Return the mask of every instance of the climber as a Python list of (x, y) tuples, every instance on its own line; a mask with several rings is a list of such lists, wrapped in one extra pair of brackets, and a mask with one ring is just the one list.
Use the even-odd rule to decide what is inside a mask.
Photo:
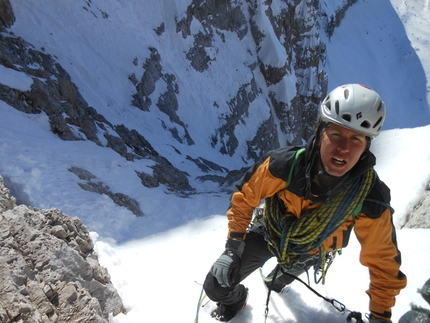
[[(347, 245), (352, 227), (361, 245), (360, 262), (369, 269), (370, 276), (369, 299), (369, 323), (391, 323), (391, 309), (395, 303), (395, 298), (407, 283), (406, 276), (400, 271), (401, 254), (397, 247), (395, 227), (392, 220), (393, 210), (390, 206), (390, 190), (379, 178), (374, 168), (377, 159), (369, 150), (371, 141), (380, 133), (386, 114), (385, 105), (378, 94), (369, 87), (358, 84), (348, 84), (336, 88), (324, 99), (320, 107), (319, 118), (313, 135), (304, 147), (289, 146), (270, 151), (258, 162), (250, 168), (238, 182), (231, 197), (228, 212), (228, 232), (225, 250), (212, 266), (206, 277), (203, 288), (210, 299), (218, 304), (211, 316), (220, 321), (230, 321), (246, 304), (248, 289), (240, 282), (272, 257), (277, 257), (279, 273), (272, 273), (272, 282), (267, 286), (278, 292), (294, 280), (286, 272), (298, 276), (312, 267), (321, 275), (324, 283), (326, 270), (337, 251)], [(260, 204), (264, 199), (264, 213), (252, 221), (253, 212)], [(344, 277), (339, 277), (340, 283), (351, 278), (347, 269)]]

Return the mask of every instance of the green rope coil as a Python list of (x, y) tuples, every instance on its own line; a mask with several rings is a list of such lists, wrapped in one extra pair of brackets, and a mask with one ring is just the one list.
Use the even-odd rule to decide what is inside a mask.
[(270, 238), (269, 248), (273, 254), (277, 257), (279, 264), (288, 269), (294, 266), (299, 260), (302, 254), (306, 254), (316, 249), (320, 250), (320, 258), (323, 274), (323, 280), (325, 277), (325, 253), (322, 248), (322, 243), (342, 225), (354, 212), (356, 208), (361, 206), (362, 203), (372, 187), (375, 175), (372, 167), (364, 174), (352, 183), (329, 203), (323, 204), (319, 207), (302, 214), (299, 219), (293, 214), (285, 210), (284, 204), (277, 194), (265, 200), (264, 218)]

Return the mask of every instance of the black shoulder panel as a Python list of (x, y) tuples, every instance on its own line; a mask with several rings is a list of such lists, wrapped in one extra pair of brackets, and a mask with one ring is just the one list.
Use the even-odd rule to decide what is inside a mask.
[(270, 158), (269, 169), (272, 175), (283, 180), (287, 180), (294, 157), (299, 148), (297, 147), (284, 147), (272, 151), (270, 154)]
[(265, 162), (270, 157), (269, 170), (273, 176), (282, 179), (286, 181), (287, 180), (291, 165), (295, 154), (300, 148), (293, 146), (289, 146), (287, 147), (283, 147), (270, 151), (263, 156), (258, 162), (249, 168), (240, 180), (236, 183), (235, 187), (235, 191), (240, 191), (245, 183), (247, 183), (256, 171), (261, 164)]

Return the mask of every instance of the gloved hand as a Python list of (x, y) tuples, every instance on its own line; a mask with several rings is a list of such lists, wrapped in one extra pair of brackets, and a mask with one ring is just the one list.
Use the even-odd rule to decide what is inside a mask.
[(215, 262), (211, 267), (210, 271), (214, 276), (222, 287), (231, 287), (234, 283), (240, 279), (238, 276), (240, 268), (240, 263), (245, 244), (245, 242), (241, 240), (228, 239), (226, 243), (226, 248), (222, 255)]
[(370, 314), (368, 318), (369, 322), (370, 323), (392, 323), (392, 321), (390, 319), (382, 318), (377, 317), (372, 314)]

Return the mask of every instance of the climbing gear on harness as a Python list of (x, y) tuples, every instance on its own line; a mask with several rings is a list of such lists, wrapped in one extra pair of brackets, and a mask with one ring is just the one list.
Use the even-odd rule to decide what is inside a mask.
[[(265, 210), (263, 216), (268, 233), (266, 236), (270, 241), (269, 246), (270, 251), (277, 257), (278, 263), (286, 269), (290, 268), (299, 260), (301, 255), (306, 254), (318, 249), (320, 257), (318, 265), (321, 269), (322, 274), (321, 278), (324, 285), (327, 266), (326, 265), (326, 252), (323, 250), (322, 243), (346, 221), (349, 216), (356, 213), (356, 209), (361, 207), (362, 203), (373, 185), (375, 176), (373, 168), (371, 168), (352, 183), (344, 190), (332, 199), (331, 203), (326, 203), (317, 208), (302, 214), (300, 218), (286, 210), (283, 203), (277, 194), (271, 197), (265, 199)], [(293, 164), (290, 170), (291, 175), (294, 164), (302, 150), (299, 150), (296, 154)], [(334, 254), (331, 256), (333, 260)]]

